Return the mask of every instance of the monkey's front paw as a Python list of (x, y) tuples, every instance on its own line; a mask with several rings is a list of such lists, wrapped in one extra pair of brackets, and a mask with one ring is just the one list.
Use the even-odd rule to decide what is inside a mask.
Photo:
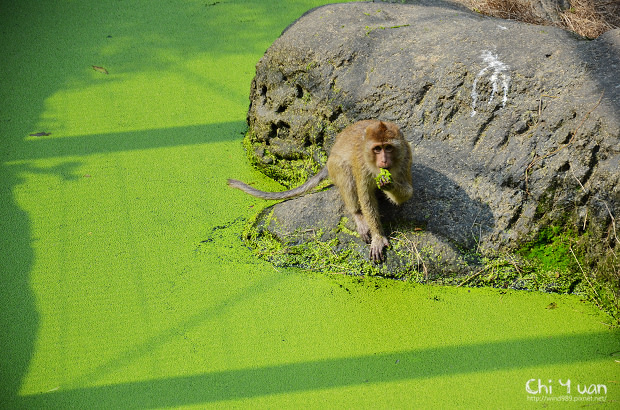
[(384, 261), (384, 257), (383, 250), (384, 248), (389, 246), (389, 242), (388, 239), (382, 236), (378, 236), (373, 239), (370, 245), (370, 252), (369, 257), (372, 261), (376, 263), (380, 263)]

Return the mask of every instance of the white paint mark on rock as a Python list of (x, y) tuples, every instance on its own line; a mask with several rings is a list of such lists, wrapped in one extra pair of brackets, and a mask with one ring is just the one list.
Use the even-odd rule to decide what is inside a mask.
[(479, 95), (477, 91), (478, 82), (486, 73), (492, 70), (489, 79), (492, 86), (492, 90), (487, 105), (490, 105), (499, 89), (500, 83), (503, 91), (502, 103), (502, 107), (505, 107), (511, 77), (508, 73), (509, 67), (498, 59), (497, 55), (495, 55), (490, 51), (483, 51), (481, 57), (487, 65), (479, 72), (474, 81), (471, 94), (472, 98), (472, 117), (476, 115), (476, 107)]

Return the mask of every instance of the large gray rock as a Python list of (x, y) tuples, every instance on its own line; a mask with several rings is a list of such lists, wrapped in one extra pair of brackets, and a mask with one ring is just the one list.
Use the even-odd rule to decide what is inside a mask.
[[(434, 247), (437, 272), (461, 271), (462, 266), (471, 264), (464, 255), (511, 251), (536, 238), (541, 228), (551, 225), (571, 226), (578, 235), (586, 231), (601, 252), (617, 246), (612, 217), (620, 214), (620, 30), (610, 31), (593, 41), (586, 41), (564, 30), (484, 17), (449, 3), (422, 1), (416, 4), (362, 3), (333, 4), (312, 10), (286, 29), (257, 64), (248, 117), (250, 155), (258, 166), (270, 175), (306, 176), (316, 170), (330, 148), (338, 131), (356, 120), (375, 118), (392, 121), (400, 125), (413, 150), (414, 197), (396, 212), (398, 227), (428, 249)], [(309, 220), (325, 219), (324, 232), (334, 227), (342, 213), (341, 206), (313, 208), (314, 216), (298, 217), (312, 199), (304, 198), (277, 204), (278, 223), (259, 219), (258, 226), (275, 231), (275, 225), (285, 226), (289, 237), (302, 230)], [(287, 181), (293, 185), (300, 183), (298, 178)]]

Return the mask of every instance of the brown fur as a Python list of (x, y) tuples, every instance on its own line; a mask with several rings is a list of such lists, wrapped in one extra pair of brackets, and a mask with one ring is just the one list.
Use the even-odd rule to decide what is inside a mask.
[(392, 182), (381, 189), (392, 202), (398, 205), (412, 197), (412, 185), (411, 168), (412, 156), (410, 148), (396, 124), (374, 120), (367, 120), (358, 122), (348, 127), (338, 135), (327, 162), (330, 177), (339, 190), (347, 210), (354, 218), (358, 232), (363, 239), (370, 244), (370, 259), (377, 261), (383, 260), (383, 250), (389, 243), (383, 232), (380, 220), (377, 200), (375, 192), (378, 188), (375, 179), (381, 168), (377, 156), (373, 151), (373, 146), (389, 144), (394, 148), (389, 158), (389, 164), (385, 164), (392, 176)]
[(274, 193), (257, 190), (237, 180), (228, 180), (228, 184), (232, 187), (240, 189), (254, 196), (266, 199), (284, 199), (300, 195), (310, 190), (319, 184), (321, 180), (328, 176), (338, 188), (347, 210), (353, 217), (359, 234), (370, 246), (370, 259), (376, 262), (384, 260), (383, 249), (390, 244), (383, 232), (380, 220), (376, 195), (377, 183), (375, 179), (383, 167), (390, 171), (392, 179), (389, 183), (382, 183), (380, 188), (393, 203), (399, 205), (412, 197), (412, 184), (411, 169), (412, 155), (410, 147), (396, 124), (374, 120), (364, 120), (353, 124), (346, 128), (336, 137), (336, 141), (331, 151), (325, 168), (301, 186), (292, 190)]

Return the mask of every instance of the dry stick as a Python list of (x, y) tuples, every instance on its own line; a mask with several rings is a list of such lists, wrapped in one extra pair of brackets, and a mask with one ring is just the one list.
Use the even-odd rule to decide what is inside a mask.
[[(419, 251), (415, 242), (407, 237), (403, 232), (398, 231), (390, 238), (403, 242), (404, 246), (410, 251), (408, 252), (415, 254), (416, 260), (418, 267), (422, 264), (422, 269), (425, 277), (425, 281), (429, 280), (428, 279), (428, 270), (425, 264), (421, 254)], [(397, 234), (400, 238), (396, 236), (393, 236)]]
[[(617, 235), (615, 218), (610, 209), (606, 201), (601, 200), (601, 201), (605, 206), (610, 216), (612, 224), (613, 236), (616, 242), (620, 244), (620, 240)], [(573, 176), (576, 180), (584, 192), (586, 192), (586, 189), (574, 173), (574, 172), (571, 168), (571, 172)], [(584, 221), (584, 227), (583, 229), (585, 230), (587, 218), (587, 209), (586, 211), (586, 217)]]
[(601, 103), (604, 93), (603, 91), (598, 101), (594, 106), (584, 117), (580, 123), (577, 127), (573, 132), (571, 138), (568, 143), (547, 154), (546, 155), (534, 158), (528, 166), (525, 171), (525, 184), (526, 186), (525, 191), (529, 196), (529, 180), (528, 173), (533, 166), (539, 161), (554, 155), (563, 149), (572, 144), (576, 136), (578, 131), (591, 114), (598, 106)]
[(573, 176), (576, 180), (582, 189), (584, 193), (585, 191), (586, 193), (586, 190), (584, 186), (576, 176), (574, 173), (574, 171), (571, 167), (571, 172)]
[(518, 266), (514, 260), (512, 256), (510, 256), (509, 259), (510, 262), (514, 267), (519, 275), (523, 274), (522, 273), (521, 269)]
[(544, 97), (549, 98), (558, 98), (558, 96), (554, 96), (543, 94), (542, 96), (541, 94), (539, 101), (538, 114), (537, 123), (540, 122), (540, 119), (542, 115), (542, 105), (543, 99)]
[(418, 260), (418, 267), (421, 262), (423, 269), (423, 270), (425, 277), (425, 281), (428, 281), (428, 271), (423, 259), (422, 258), (420, 253), (417, 248), (417, 246), (415, 242), (411, 241), (412, 244), (415, 251), (417, 262)]
[(604, 204), (611, 218), (612, 222), (612, 226), (615, 240), (620, 244), (620, 240), (618, 238), (616, 230), (616, 224), (615, 219), (608, 206), (606, 202), (604, 201), (602, 201)]
[[(482, 268), (477, 272), (471, 275), (458, 285), (455, 287), (460, 287), (465, 284), (469, 282), (473, 279), (491, 268), (494, 272), (495, 268), (495, 265), (490, 265), (483, 268)], [(521, 270), (515, 261), (512, 257), (508, 258), (508, 262), (513, 265), (517, 273), (522, 274)]]
[[(571, 173), (575, 180), (577, 181), (584, 193), (586, 193), (586, 189), (585, 188), (578, 178), (576, 176), (573, 169), (571, 167)], [(585, 231), (587, 223), (588, 211), (587, 207), (586, 210), (586, 214), (584, 220), (583, 226), (583, 230)]]
[(462, 282), (458, 285), (455, 287), (460, 287), (473, 279), (489, 269), (490, 268), (492, 268), (492, 266), (488, 266), (479, 270), (479, 271), (468, 277)]
[[(590, 281), (572, 249), (572, 247), (569, 243), (569, 249), (574, 258), (582, 273), (584, 277), (596, 296), (600, 301), (600, 297), (598, 293)], [(598, 307), (602, 309), (602, 308), (595, 300), (595, 303)]]

